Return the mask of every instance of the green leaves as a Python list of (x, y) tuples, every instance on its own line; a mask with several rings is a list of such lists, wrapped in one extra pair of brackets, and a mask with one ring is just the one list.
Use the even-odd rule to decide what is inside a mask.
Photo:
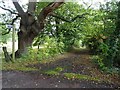
[[(119, 54), (116, 54), (120, 52), (119, 44), (119, 40), (116, 42), (119, 36), (118, 31), (116, 33), (116, 21), (120, 20), (118, 19), (117, 18), (117, 10), (118, 8), (116, 2), (107, 2), (106, 4), (102, 5), (101, 5), (100, 9), (96, 10), (92, 9), (85, 9), (83, 6), (76, 3), (66, 3), (56, 10), (53, 12), (59, 16), (63, 17), (65, 19), (70, 20), (78, 15), (81, 15), (87, 12), (90, 14), (83, 17), (85, 18), (77, 18), (74, 22), (70, 23), (61, 20), (61, 19), (50, 16), (48, 16), (46, 25), (40, 37), (36, 40), (37, 44), (41, 41), (43, 42), (43, 47), (44, 45), (46, 49), (43, 50), (45, 56), (54, 55), (54, 53), (56, 53), (63, 52), (65, 49), (66, 51), (68, 50), (73, 46), (79, 47), (80, 43), (78, 42), (81, 41), (87, 48), (88, 46), (91, 52), (100, 56), (102, 60), (101, 59), (98, 63), (102, 63), (105, 64), (105, 65), (110, 64), (111, 67), (112, 65), (115, 60), (115, 58), (119, 59)], [(43, 7), (40, 3), (37, 7), (40, 11), (40, 8), (43, 8), (48, 3), (43, 3)], [(101, 64), (101, 68), (102, 66), (102, 64)], [(46, 45), (44, 44), (47, 43)]]
[[(8, 32), (7, 31), (5, 27), (6, 26), (0, 26), (0, 43), (4, 44), (7, 43), (7, 42), (11, 36), (10, 34), (4, 35), (1, 34)], [(5, 30), (6, 30), (6, 31), (5, 32)]]
[(79, 74), (71, 73), (64, 73), (64, 75), (67, 79), (71, 79), (75, 80), (73, 79), (84, 80), (90, 80), (99, 81), (99, 79), (98, 78), (94, 78), (90, 76), (86, 75)]
[(46, 36), (41, 40), (43, 40), (41, 44), (38, 46), (41, 48), (37, 49), (38, 48), (35, 49), (29, 48), (29, 51), (27, 55), (25, 55), (23, 56), (29, 60), (37, 60), (41, 61), (42, 60), (47, 59), (54, 56), (64, 52), (64, 44), (65, 43), (61, 42), (58, 43), (55, 38), (52, 38), (48, 36)]

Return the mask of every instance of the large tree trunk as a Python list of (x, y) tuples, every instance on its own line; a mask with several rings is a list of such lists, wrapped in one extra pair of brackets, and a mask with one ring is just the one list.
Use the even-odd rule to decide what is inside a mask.
[(18, 33), (18, 50), (17, 50), (15, 55), (16, 57), (20, 57), (22, 54), (26, 54), (28, 51), (28, 47), (31, 47), (32, 45), (32, 43), (34, 39), (39, 33), (38, 32), (38, 27), (40, 32), (41, 28), (38, 26), (38, 22), (37, 24), (36, 22), (33, 16), (32, 16), (27, 13), (26, 14), (25, 16), (27, 17), (21, 18), (20, 27), (20, 31)]
[(20, 57), (22, 54), (26, 54), (28, 51), (28, 47), (31, 47), (32, 45), (32, 43), (34, 39), (34, 38), (37, 36), (32, 33), (29, 33), (25, 34), (21, 31), (19, 32), (18, 33), (18, 51), (16, 53), (16, 57)]
[(35, 11), (36, 3), (37, 0), (33, 0), (36, 2), (31, 2), (31, 0), (29, 0), (28, 8), (27, 12), (24, 12), (22, 8), (19, 4), (18, 2), (14, 2), (14, 0), (12, 0), (14, 5), (18, 12), (18, 14), (21, 18), (20, 25), (20, 31), (18, 33), (18, 49), (15, 54), (17, 56), (15, 57), (19, 57), (23, 54), (26, 54), (28, 50), (27, 48), (31, 46), (34, 39), (41, 31), (42, 30), (43, 30), (46, 17), (54, 10), (58, 8), (62, 3), (63, 5), (64, 0), (61, 0), (58, 2), (55, 0), (55, 2), (52, 2), (42, 9), (42, 10), (37, 17), (37, 20), (36, 20), (34, 15)]

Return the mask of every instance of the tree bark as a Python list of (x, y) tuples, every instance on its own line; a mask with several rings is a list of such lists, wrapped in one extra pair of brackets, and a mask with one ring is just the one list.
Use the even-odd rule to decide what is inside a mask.
[(12, 59), (8, 52), (7, 53), (7, 48), (6, 47), (2, 47), (4, 54), (6, 63), (7, 62), (12, 61)]
[(36, 21), (33, 16), (26, 12), (23, 18), (21, 18), (20, 25), (20, 31), (18, 33), (18, 50), (16, 52), (15, 56), (17, 57), (21, 57), (22, 54), (26, 54), (28, 51), (28, 47), (31, 47), (32, 45), (32, 43), (34, 39), (39, 33), (39, 32), (41, 29)]
[(38, 36), (39, 33), (43, 30), (46, 17), (54, 10), (58, 8), (64, 1), (65, 0), (59, 0), (62, 2), (53, 2), (49, 4), (49, 5), (42, 9), (42, 10), (39, 14), (37, 20), (35, 20), (35, 18), (33, 14), (35, 10), (36, 4), (36, 2), (29, 2), (28, 7), (28, 8), (27, 12), (24, 12), (22, 8), (19, 4), (18, 2), (14, 2), (14, 0), (13, 1), (13, 3), (18, 12), (18, 14), (21, 18), (20, 25), (20, 31), (18, 33), (18, 49), (15, 54), (16, 57), (21, 57), (22, 54), (26, 54), (28, 51), (28, 47), (31, 47), (32, 45), (32, 43), (35, 37)]
[(31, 47), (32, 45), (33, 39), (34, 41), (35, 35), (33, 33), (29, 33), (25, 34), (21, 31), (19, 32), (18, 33), (18, 51), (16, 53), (16, 57), (20, 57), (22, 54), (26, 54), (28, 51), (28, 47)]

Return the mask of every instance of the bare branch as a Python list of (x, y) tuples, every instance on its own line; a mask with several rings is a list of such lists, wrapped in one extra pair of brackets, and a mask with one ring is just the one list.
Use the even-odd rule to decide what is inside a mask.
[(84, 0), (81, 1), (83, 1), (83, 5), (84, 3), (87, 7), (88, 4), (85, 2), (84, 1)]
[(88, 13), (85, 13), (81, 15), (78, 15), (70, 20), (64, 18), (64, 17), (56, 15), (55, 13), (50, 13), (49, 15), (62, 20), (62, 21), (69, 22), (70, 23), (74, 21), (78, 18), (84, 18), (85, 15), (88, 15)]
[(16, 13), (9, 9), (5, 8), (1, 6), (0, 7), (2, 9), (8, 11), (12, 14), (19, 14), (17, 13)]
[(33, 0), (35, 1), (31, 0), (33, 1), (29, 0), (28, 9), (27, 11), (31, 13), (33, 13), (35, 11), (36, 5), (37, 0)]
[(93, 5), (91, 4), (86, 8), (88, 9)]
[(13, 23), (21, 16), (17, 16), (12, 20), (11, 25), (15, 24)]
[(19, 15), (23, 15), (24, 13), (23, 9), (22, 8), (19, 4), (18, 1), (12, 0), (13, 3), (15, 7), (19, 14)]
[(86, 8), (89, 9), (92, 5), (92, 3), (88, 6), (88, 3), (84, 2), (84, 1), (85, 0), (81, 0), (83, 1), (83, 5), (84, 4), (89, 7)]
[[(13, 25), (16, 20), (17, 20), (19, 16), (16, 16), (12, 21), (10, 25)], [(9, 34), (11, 30), (10, 28), (8, 31), (8, 32), (1, 34), (4, 35)], [(5, 25), (4, 23), (3, 25)]]

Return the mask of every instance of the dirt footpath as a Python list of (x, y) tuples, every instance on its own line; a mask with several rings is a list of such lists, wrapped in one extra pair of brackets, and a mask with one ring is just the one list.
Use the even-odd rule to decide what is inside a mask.
[(115, 88), (119, 87), (111, 84), (101, 83), (100, 83), (92, 81), (88, 81), (82, 80), (77, 81), (65, 80), (66, 79), (62, 80), (59, 78), (53, 77), (49, 77), (44, 75), (44, 76), (36, 72), (28, 72), (12, 71), (3, 71), (2, 76), (3, 76), (2, 79), (3, 83), (2, 84), (3, 88)]
[[(84, 51), (77, 52), (73, 52), (65, 54), (59, 58), (55, 59), (56, 60), (49, 63), (43, 64), (45, 63), (30, 64), (26, 67), (34, 67), (38, 69), (38, 71), (25, 71), (27, 72), (21, 71), (10, 70), (8, 71), (2, 71), (2, 84), (3, 88), (120, 88), (120, 82), (119, 77), (113, 76), (108, 76), (108, 75), (101, 72), (96, 67), (91, 61), (89, 57), (90, 56), (89, 52), (84, 50)], [(101, 82), (89, 80), (80, 79), (82, 80), (69, 80), (60, 76), (65, 73), (68, 72), (79, 74), (86, 75), (94, 77), (99, 77), (100, 81)], [(57, 67), (66, 67), (60, 74), (59, 76), (51, 76), (43, 74), (43, 76), (39, 71), (49, 70)], [(106, 82), (106, 81), (110, 80), (110, 82)]]

